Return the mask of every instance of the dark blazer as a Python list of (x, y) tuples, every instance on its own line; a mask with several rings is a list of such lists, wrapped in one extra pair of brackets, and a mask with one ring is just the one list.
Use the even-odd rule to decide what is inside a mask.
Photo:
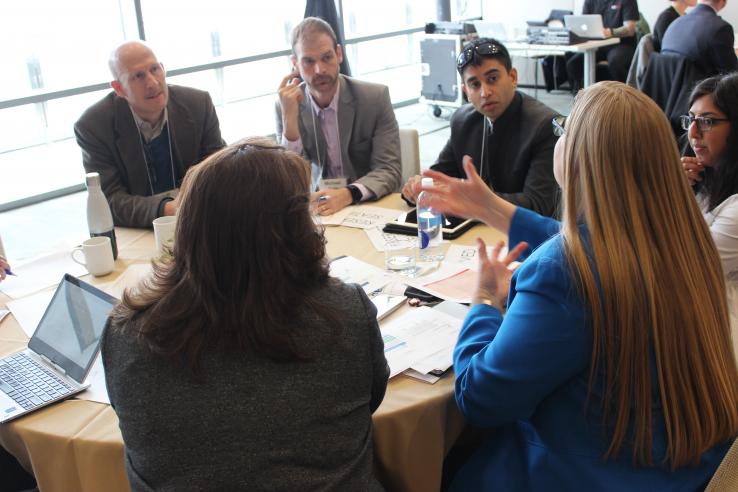
[[(340, 84), (338, 106), (338, 124), (342, 162), (349, 181), (362, 184), (378, 198), (398, 190), (401, 182), (401, 175), (399, 129), (391, 103), (388, 88), (383, 85), (357, 80), (340, 74)], [(326, 162), (326, 145), (319, 118), (314, 118), (318, 145), (316, 150), (316, 137), (313, 128), (312, 108), (308, 97), (304, 97), (300, 105), (299, 129), (303, 147), (303, 156), (312, 162), (313, 186), (319, 181), (321, 172), (317, 157), (320, 154), (320, 162)], [(281, 139), (283, 128), (280, 105), (277, 101), (276, 110), (277, 137)]]
[(470, 104), (461, 107), (454, 114), (450, 122), (451, 132), (449, 140), (440, 153), (436, 162), (431, 168), (450, 176), (463, 178), (465, 174), (462, 165), (463, 155), (470, 155), (484, 181), (499, 195), (512, 203), (551, 217), (556, 212), (559, 189), (553, 175), (553, 151), (557, 140), (552, 131), (551, 119), (557, 115), (554, 110), (525, 94), (516, 92), (512, 102), (505, 112), (495, 121), (492, 133), (485, 138), (485, 162), (481, 161), (482, 134), (484, 117)]
[(733, 27), (719, 16), (711, 6), (704, 4), (699, 4), (689, 13), (673, 21), (667, 29), (661, 42), (661, 52), (678, 54), (691, 60), (698, 68), (709, 76), (736, 70), (738, 62), (734, 49), (734, 38)]
[[(101, 179), (102, 189), (110, 205), (115, 225), (131, 227), (151, 227), (153, 219), (158, 216), (159, 206), (164, 198), (177, 196), (178, 188), (152, 196), (147, 167), (138, 130), (130, 108), (126, 100), (112, 92), (84, 112), (74, 127), (76, 139), (82, 150), (83, 164), (86, 172), (99, 172)], [(208, 92), (185, 87), (169, 85), (168, 126), (171, 138), (173, 162), (177, 176), (181, 179), (188, 168), (225, 145), (220, 133), (218, 117)]]

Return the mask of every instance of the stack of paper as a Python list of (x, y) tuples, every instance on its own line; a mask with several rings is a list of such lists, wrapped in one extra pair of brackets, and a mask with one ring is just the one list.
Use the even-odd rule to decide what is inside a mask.
[(390, 378), (408, 369), (413, 369), (423, 374), (437, 370), (444, 371), (452, 365), (452, 354), (462, 323), (462, 319), (438, 310), (427, 307), (422, 307), (408, 311), (406, 314), (393, 319), (382, 326), (381, 331), (385, 346), (385, 355), (390, 368)]

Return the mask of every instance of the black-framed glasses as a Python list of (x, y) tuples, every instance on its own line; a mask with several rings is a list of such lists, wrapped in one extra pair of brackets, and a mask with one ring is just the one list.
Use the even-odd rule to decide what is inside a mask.
[(562, 136), (565, 132), (565, 124), (567, 117), (560, 115), (552, 118), (552, 127), (554, 135), (558, 137)]
[(489, 56), (501, 54), (504, 54), (503, 48), (499, 44), (492, 42), (486, 42), (478, 44), (465, 47), (459, 54), (457, 58), (457, 71), (462, 72), (467, 65), (473, 60), (475, 51), (478, 55), (485, 56)]
[(713, 127), (715, 122), (730, 121), (729, 119), (725, 118), (703, 117), (699, 116), (685, 115), (680, 116), (681, 128), (688, 131), (692, 123), (692, 122), (696, 122), (698, 130), (701, 132), (709, 132)]

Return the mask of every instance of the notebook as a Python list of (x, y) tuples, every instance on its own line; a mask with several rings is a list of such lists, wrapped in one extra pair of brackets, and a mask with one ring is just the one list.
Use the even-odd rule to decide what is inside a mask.
[(583, 38), (592, 39), (604, 39), (604, 29), (601, 15), (598, 14), (594, 15), (565, 15), (564, 18), (565, 27), (575, 34)]
[(25, 350), (0, 359), (0, 423), (8, 421), (81, 392), (88, 386), (83, 383), (99, 351), (99, 342), (108, 317), (117, 299), (67, 273), (58, 286)]

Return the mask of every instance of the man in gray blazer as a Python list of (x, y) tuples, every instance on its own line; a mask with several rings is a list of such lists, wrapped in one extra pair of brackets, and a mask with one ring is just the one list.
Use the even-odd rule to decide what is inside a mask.
[(75, 135), (82, 152), (85, 172), (99, 172), (103, 191), (110, 205), (114, 222), (117, 226), (150, 227), (156, 217), (176, 214), (178, 188), (188, 168), (225, 145), (220, 133), (218, 118), (209, 93), (190, 88), (167, 85), (163, 66), (150, 48), (140, 41), (125, 42), (113, 51), (109, 64), (114, 79), (111, 83), (113, 91), (85, 111), (74, 127)]
[(292, 32), (292, 61), (295, 71), (285, 77), (280, 85), (276, 119), (278, 137), (287, 148), (302, 154), (311, 161), (313, 189), (313, 198), (318, 214), (331, 214), (358, 202), (378, 198), (398, 190), (401, 180), (399, 132), (387, 86), (360, 81), (339, 74), (339, 66), (342, 60), (342, 50), (330, 25), (321, 19), (308, 16)]

